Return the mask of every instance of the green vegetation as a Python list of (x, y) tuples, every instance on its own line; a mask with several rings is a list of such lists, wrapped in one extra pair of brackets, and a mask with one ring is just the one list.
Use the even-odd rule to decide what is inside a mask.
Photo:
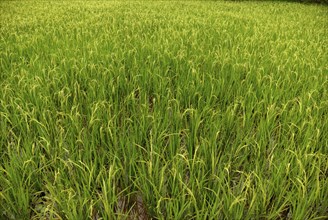
[(237, 219), (323, 219), (328, 217), (328, 32), (327, 6), (269, 2), (178, 2), (36, 1), (0, 1), (0, 219), (9, 219)]

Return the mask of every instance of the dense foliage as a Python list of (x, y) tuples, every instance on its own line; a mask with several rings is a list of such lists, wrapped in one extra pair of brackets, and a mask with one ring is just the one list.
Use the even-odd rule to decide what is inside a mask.
[(32, 1), (0, 1), (0, 219), (112, 219), (124, 217), (146, 219), (323, 219), (328, 217), (328, 57), (327, 6), (270, 2), (180, 2)]

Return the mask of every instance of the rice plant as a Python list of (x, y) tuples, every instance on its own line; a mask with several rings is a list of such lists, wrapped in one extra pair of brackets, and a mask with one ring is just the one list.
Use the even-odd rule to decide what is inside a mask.
[(279, 2), (259, 2), (85, 1), (0, 1), (0, 219), (320, 219), (328, 219), (328, 11), (326, 6)]

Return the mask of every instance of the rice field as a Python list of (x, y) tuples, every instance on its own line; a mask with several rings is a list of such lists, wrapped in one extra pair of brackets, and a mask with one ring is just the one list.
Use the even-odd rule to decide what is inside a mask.
[(328, 7), (321, 5), (275, 2), (129, 1), (0, 1), (0, 219), (139, 219), (328, 219)]

